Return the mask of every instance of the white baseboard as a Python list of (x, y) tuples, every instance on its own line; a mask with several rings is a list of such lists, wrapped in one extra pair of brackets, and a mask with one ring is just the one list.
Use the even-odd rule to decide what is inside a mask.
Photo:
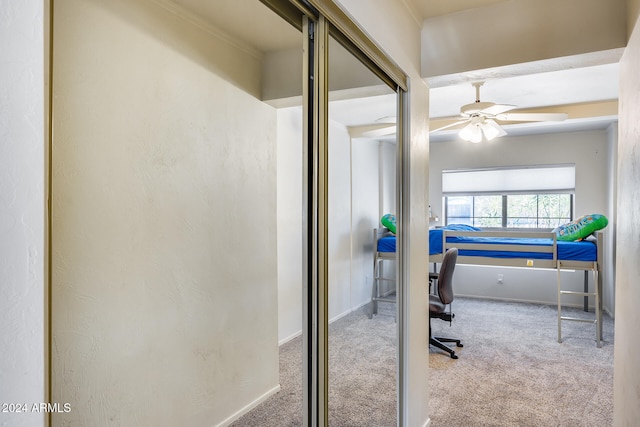
[[(456, 293), (455, 297), (462, 297), (472, 299), (505, 302), (525, 303), (542, 305), (551, 306), (557, 306), (557, 301), (548, 301), (516, 298), (492, 296), (475, 295), (459, 293)], [(583, 308), (583, 305), (579, 303), (563, 303), (563, 307), (579, 308)], [(594, 311), (595, 307), (590, 304), (589, 309)]]
[(225, 427), (231, 424), (252, 410), (267, 399), (282, 389), (279, 383), (278, 385), (268, 391), (257, 399), (247, 405), (220, 423), (215, 426), (217, 427)]
[(337, 315), (330, 319), (329, 318), (329, 323), (333, 323), (341, 318), (346, 316), (350, 314), (355, 311), (356, 311), (365, 306), (371, 302), (370, 300), (367, 300)]
[[(358, 305), (339, 314), (330, 319), (328, 323), (332, 323), (349, 314), (360, 309), (365, 306), (371, 302), (370, 300), (366, 300)], [(284, 344), (301, 335), (302, 335), (302, 330), (300, 330), (284, 338), (279, 340), (278, 345), (280, 346)]]
[(278, 346), (280, 346), (287, 343), (288, 342), (301, 335), (302, 335), (302, 330), (299, 331), (284, 338), (279, 341)]

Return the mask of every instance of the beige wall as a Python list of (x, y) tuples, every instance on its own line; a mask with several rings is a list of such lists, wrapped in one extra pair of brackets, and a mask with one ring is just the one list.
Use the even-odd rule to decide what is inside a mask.
[(251, 95), (259, 93), (260, 61), (149, 2), (124, 0), (66, 0), (55, 3), (53, 193), (53, 400), (71, 403), (71, 413), (53, 415), (53, 425), (216, 425), (278, 388), (276, 265), (276, 111)]
[(637, 216), (640, 211), (640, 129), (637, 124), (640, 111), (640, 79), (637, 72), (640, 67), (640, 27), (637, 23), (621, 61), (620, 98), (620, 119), (618, 147), (618, 187), (616, 269), (616, 309), (614, 371), (614, 425), (620, 427), (637, 425), (640, 415), (640, 370), (638, 370), (638, 355), (640, 351), (640, 343), (637, 338), (640, 321), (640, 312), (637, 305), (640, 300), (640, 287), (637, 282), (640, 275), (640, 221)]
[(624, 47), (626, 43), (625, 27), (619, 23), (625, 21), (627, 9), (625, 0), (506, 0), (491, 5), (424, 20), (422, 31), (422, 76), (430, 77), (547, 59), (557, 58)]
[[(302, 93), (302, 86), (300, 80), (302, 73), (302, 64), (300, 48), (265, 52), (262, 68), (263, 72), (262, 89), (262, 99), (270, 103), (279, 104), (293, 101), (286, 98), (294, 98), (294, 102), (299, 104)], [(329, 63), (329, 92), (350, 91), (356, 88), (360, 88), (364, 91), (371, 91), (373, 87), (382, 85), (379, 78), (372, 73), (355, 57), (331, 37), (329, 43), (330, 58)]]
[(635, 27), (636, 22), (640, 13), (640, 0), (627, 0), (628, 7), (627, 14), (627, 36), (630, 37)]

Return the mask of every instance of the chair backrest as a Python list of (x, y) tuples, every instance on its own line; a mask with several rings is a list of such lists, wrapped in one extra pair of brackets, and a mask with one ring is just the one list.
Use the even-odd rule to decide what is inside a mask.
[(452, 280), (458, 254), (458, 248), (450, 248), (444, 255), (438, 278), (438, 295), (443, 304), (449, 304), (454, 300), (453, 285)]

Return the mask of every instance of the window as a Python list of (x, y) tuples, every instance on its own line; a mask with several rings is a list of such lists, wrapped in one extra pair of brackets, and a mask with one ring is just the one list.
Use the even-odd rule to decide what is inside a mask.
[(443, 187), (445, 224), (458, 223), (487, 228), (554, 228), (573, 219), (573, 195), (575, 188), (575, 165), (554, 165), (517, 168), (499, 168), (468, 170), (443, 171)]
[(445, 198), (445, 224), (451, 224), (456, 223), (485, 228), (497, 228), (501, 227), (518, 228), (553, 228), (572, 220), (573, 194), (516, 194), (510, 195), (499, 195), (449, 196)]

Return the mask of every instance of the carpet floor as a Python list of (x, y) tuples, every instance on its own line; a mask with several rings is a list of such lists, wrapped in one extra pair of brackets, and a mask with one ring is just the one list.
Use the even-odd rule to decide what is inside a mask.
[[(595, 344), (595, 326), (586, 323), (562, 322), (563, 342), (557, 343), (557, 309), (553, 306), (463, 298), (457, 298), (452, 305), (457, 318), (451, 323), (433, 319), (433, 335), (460, 338), (465, 347), (455, 350), (460, 357), (456, 361), (437, 348), (430, 347), (429, 368), (429, 398), (427, 402), (432, 427), (509, 426), (528, 427), (563, 426), (609, 426), (613, 424), (613, 320), (605, 314), (603, 324), (603, 347), (598, 349)], [(371, 319), (367, 317), (367, 306), (331, 324), (329, 335), (329, 425), (343, 427), (391, 427), (396, 425), (396, 325), (393, 304), (380, 304), (380, 314)], [(302, 426), (302, 357), (301, 338), (296, 338), (280, 347), (280, 391), (234, 423), (235, 427)], [(577, 309), (568, 309), (562, 314), (574, 316), (594, 316)]]

